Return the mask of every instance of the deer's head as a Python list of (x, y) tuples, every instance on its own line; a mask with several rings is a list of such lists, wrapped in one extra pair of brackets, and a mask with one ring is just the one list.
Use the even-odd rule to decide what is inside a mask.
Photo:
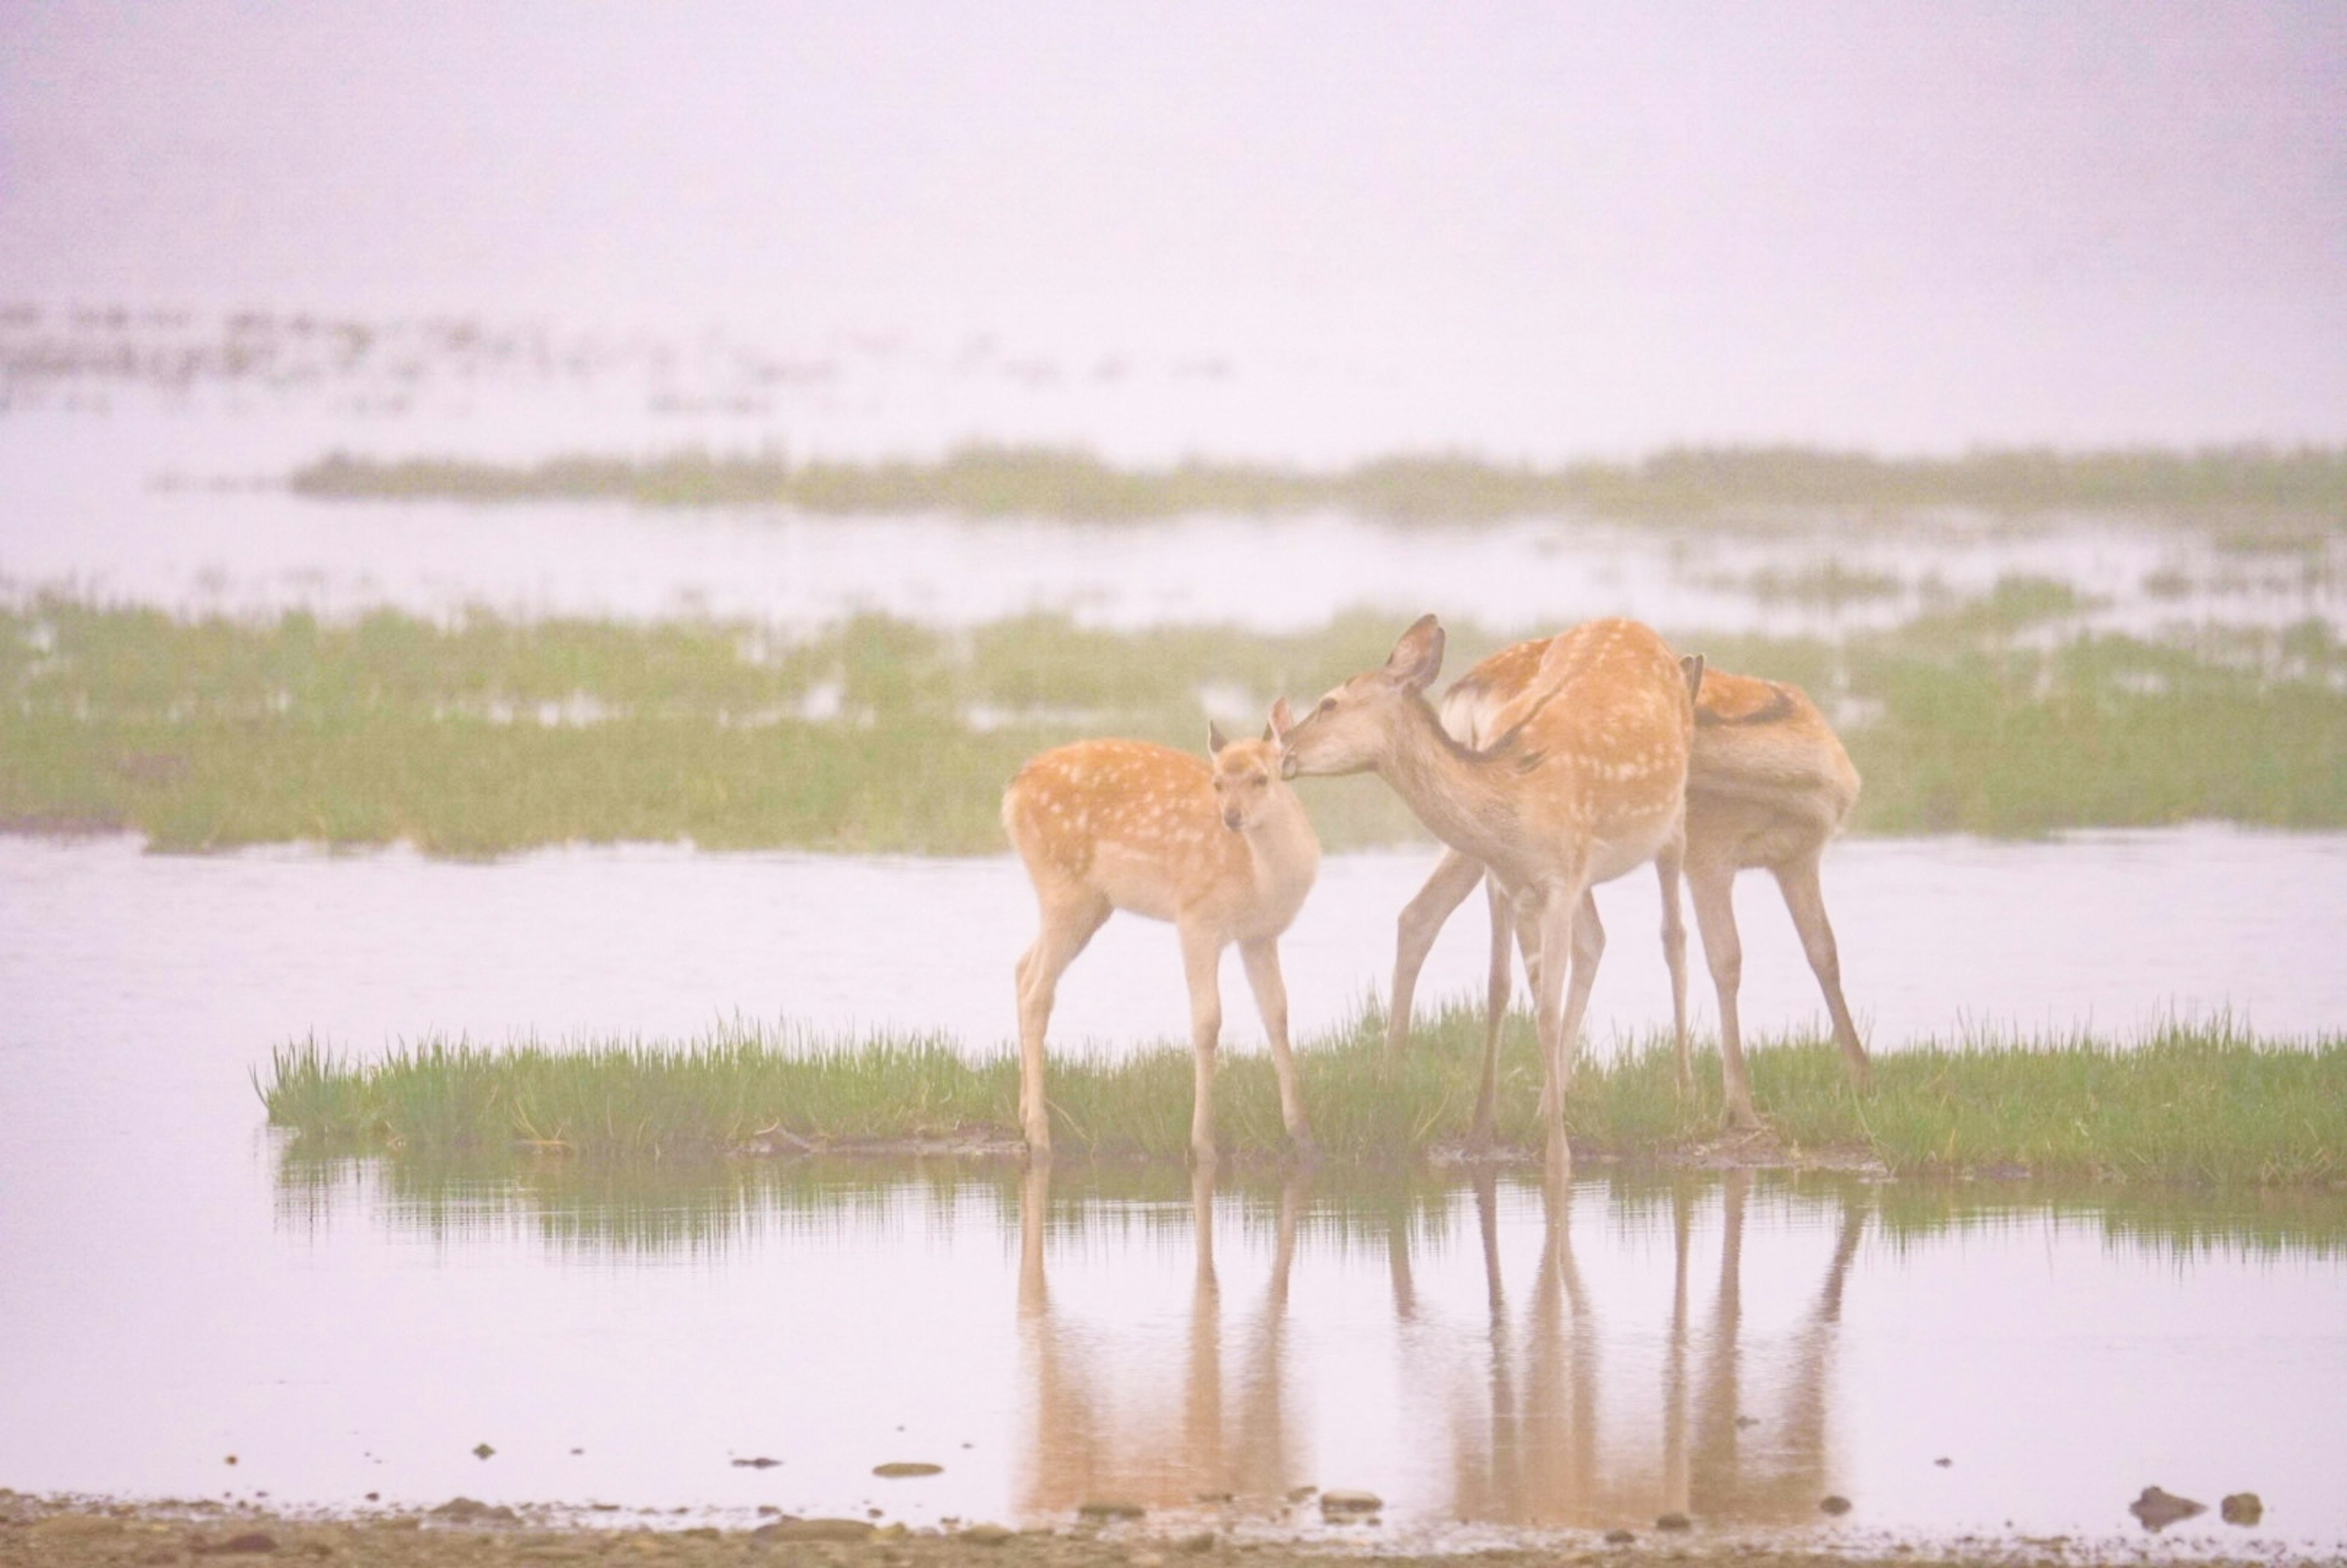
[(1432, 613), (1420, 618), (1400, 637), (1384, 666), (1355, 675), (1323, 695), (1316, 707), (1286, 733), (1284, 748), (1283, 776), (1345, 774), (1365, 771), (1376, 765), (1406, 704), (1422, 701), (1422, 693), (1440, 673), (1446, 637)]
[(1261, 739), (1233, 741), (1225, 736), (1218, 724), (1210, 723), (1209, 742), (1214, 766), (1213, 785), (1219, 813), (1225, 828), (1244, 832), (1261, 819), (1286, 775), (1283, 743), (1292, 723), (1289, 708), (1284, 698), (1276, 702)]

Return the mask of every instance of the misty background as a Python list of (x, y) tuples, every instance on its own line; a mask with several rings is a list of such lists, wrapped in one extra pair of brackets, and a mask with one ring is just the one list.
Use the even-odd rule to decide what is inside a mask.
[(1133, 461), (1198, 452), (1327, 464), (1389, 449), (1457, 448), (1502, 459), (1632, 455), (1674, 442), (1796, 442), (1909, 453), (1973, 445), (2333, 441), (2347, 428), (2347, 11), (2334, 5), (502, 5), (11, 6), (0, 19), (0, 300), (41, 305), (304, 310), (384, 319), (436, 312), (684, 334), (718, 325), (816, 352), (846, 341), (899, 356), (912, 382), (988, 359), (1018, 371), (996, 403), (900, 398), (887, 422), (803, 439), (923, 451), (982, 436), (1065, 440)]

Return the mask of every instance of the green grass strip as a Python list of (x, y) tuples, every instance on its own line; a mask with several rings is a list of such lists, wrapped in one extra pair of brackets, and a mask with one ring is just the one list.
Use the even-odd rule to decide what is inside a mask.
[[(50, 596), (0, 609), (0, 827), (26, 831), (134, 828), (164, 851), (302, 840), (347, 845), (409, 841), (434, 854), (481, 856), (567, 842), (690, 841), (704, 847), (936, 854), (998, 853), (999, 791), (1027, 755), (1082, 735), (1123, 735), (1200, 748), (1209, 718), (1202, 692), (1227, 691), (1257, 713), (1279, 695), (1306, 700), (1384, 657), (1398, 629), (1391, 616), (1348, 613), (1305, 633), (1273, 635), (1205, 625), (1115, 632), (1034, 614), (955, 633), (869, 614), (798, 637), (744, 623), (691, 620), (646, 625), (469, 615), (446, 624), (387, 611), (337, 624), (291, 612), (272, 620), (193, 619)], [(2171, 641), (2050, 631), (2077, 607), (2061, 585), (2021, 578), (1897, 630), (1830, 641), (1671, 634), (1718, 667), (1798, 681), (1829, 705), (1866, 781), (1854, 833), (2012, 835), (2215, 819), (2294, 829), (2347, 826), (2347, 648), (2318, 620), (2279, 630), (2203, 631)], [(1304, 785), (1323, 845), (1331, 850), (1417, 841), (1424, 836), (1390, 790), (1366, 777)], [(1463, 622), (1450, 625), (1452, 672), (1520, 634)]]
[(1476, 522), (1508, 517), (1589, 513), (1652, 518), (1707, 514), (1724, 507), (1973, 506), (2016, 512), (2055, 508), (2281, 510), (2336, 515), (2347, 503), (2347, 448), (2255, 446), (2062, 452), (2045, 448), (1983, 450), (1952, 458), (1901, 457), (1790, 447), (1674, 448), (1633, 463), (1584, 462), (1547, 468), (1450, 455), (1399, 455), (1320, 473), (1269, 465), (1191, 460), (1165, 468), (1117, 468), (1081, 450), (970, 445), (936, 460), (798, 461), (770, 452), (729, 456), (691, 449), (641, 460), (573, 455), (521, 466), (434, 456), (388, 460), (334, 454), (301, 468), (289, 482), (299, 494), (345, 499), (421, 498), (498, 502), (541, 499), (611, 499), (649, 506), (774, 505), (835, 516), (938, 511), (974, 518), (1016, 516), (1085, 521), (1143, 520), (1200, 513), (1271, 515), (1331, 508), (1397, 523)]
[[(525, 1145), (604, 1162), (707, 1158), (752, 1148), (918, 1140), (1014, 1141), (1018, 1069), (1009, 1048), (975, 1061), (937, 1037), (833, 1039), (736, 1026), (695, 1041), (489, 1049), (434, 1040), (362, 1064), (310, 1042), (281, 1048), (258, 1086), (272, 1122), (320, 1150), (438, 1154)], [(1854, 1093), (1829, 1043), (1811, 1040), (1768, 1045), (1751, 1053), (1756, 1099), (1785, 1150), (1798, 1158), (1870, 1156), (1899, 1175), (1979, 1173), (2229, 1186), (2321, 1186), (2347, 1181), (2347, 1038), (2263, 1042), (2220, 1023), (2167, 1027), (2128, 1043), (2081, 1037), (1940, 1043), (1879, 1057), (1873, 1093)], [(1466, 1135), (1481, 1030), (1472, 1009), (1454, 1004), (1424, 1022), (1405, 1061), (1389, 1071), (1377, 1009), (1299, 1048), (1302, 1090), (1324, 1153), (1340, 1163), (1411, 1163)], [(1047, 1075), (1058, 1149), (1097, 1158), (1181, 1161), (1187, 1146), (1193, 1064), (1186, 1048), (1160, 1044), (1115, 1060), (1062, 1051)], [(1660, 1159), (1719, 1136), (1717, 1057), (1699, 1056), (1696, 1095), (1680, 1099), (1665, 1044), (1648, 1040), (1611, 1060), (1584, 1060), (1574, 1080), (1568, 1119), (1577, 1152), (1635, 1160)], [(1226, 1053), (1215, 1093), (1219, 1137), (1234, 1158), (1275, 1160), (1284, 1143), (1267, 1057)], [(1501, 1138), (1517, 1148), (1536, 1143), (1537, 1061), (1527, 1020), (1512, 1017), (1501, 1061)]]

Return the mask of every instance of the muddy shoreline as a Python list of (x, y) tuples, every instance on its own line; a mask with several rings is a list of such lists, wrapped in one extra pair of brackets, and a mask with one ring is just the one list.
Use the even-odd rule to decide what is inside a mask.
[(2286, 1568), (2339, 1561), (2336, 1554), (2258, 1539), (2219, 1552), (2209, 1542), (2141, 1537), (1961, 1537), (1938, 1541), (1859, 1530), (1821, 1529), (1816, 1536), (1706, 1529), (1698, 1524), (1631, 1532), (1483, 1530), (1444, 1542), (1380, 1537), (1367, 1527), (1325, 1536), (1256, 1534), (1242, 1529), (1201, 1529), (1199, 1518), (1166, 1522), (1080, 1519), (1064, 1527), (1015, 1531), (986, 1523), (934, 1531), (852, 1519), (769, 1518), (755, 1525), (732, 1527), (630, 1515), (631, 1523), (588, 1523), (584, 1509), (487, 1505), (458, 1498), (428, 1512), (344, 1515), (272, 1511), (249, 1503), (127, 1502), (84, 1497), (36, 1497), (0, 1490), (0, 1568), (64, 1568), (79, 1564), (222, 1565), (273, 1560), (358, 1564), (372, 1568), (466, 1568), (508, 1563), (660, 1563), (682, 1568), (1277, 1568), (1348, 1560), (1441, 1568), (1469, 1561), (1484, 1568), (1662, 1563), (1780, 1568), (2076, 1568), (2164, 1562)]

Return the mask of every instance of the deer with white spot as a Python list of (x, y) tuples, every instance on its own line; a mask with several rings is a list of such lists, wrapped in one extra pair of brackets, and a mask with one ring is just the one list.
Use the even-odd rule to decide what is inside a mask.
[[(1775, 877), (1821, 990), (1852, 1081), (1863, 1091), (1870, 1080), (1869, 1061), (1842, 991), (1837, 946), (1819, 879), (1823, 849), (1845, 824), (1860, 793), (1860, 776), (1823, 713), (1798, 685), (1702, 669), (1691, 661), (1695, 692), (1695, 730), (1688, 768), (1685, 870), (1720, 1013), (1723, 1081), (1728, 1119), (1738, 1127), (1757, 1126), (1737, 1012), (1743, 954), (1732, 903), (1733, 880), (1742, 868), (1766, 868)], [(1519, 642), (1483, 660), (1445, 692), (1440, 713), (1446, 731), (1471, 749), (1489, 745), (1512, 726), (1521, 707), (1538, 699), (1538, 678), (1549, 644), (1545, 639)], [(1416, 981), (1437, 932), (1484, 873), (1480, 862), (1451, 849), (1399, 917), (1387, 1049), (1397, 1057), (1406, 1042)], [(1487, 1073), (1512, 982), (1509, 943), (1514, 927), (1495, 885), (1487, 1022)], [(1566, 1017), (1580, 1017), (1605, 941), (1593, 900), (1579, 911)], [(1676, 1018), (1684, 1019), (1684, 938), (1674, 899), (1665, 901), (1664, 936)], [(1681, 1088), (1692, 1087), (1684, 1022), (1676, 1034)]]
[(1318, 842), (1299, 801), (1282, 778), (1281, 745), (1292, 719), (1283, 699), (1262, 739), (1230, 741), (1210, 725), (1211, 759), (1135, 740), (1095, 740), (1058, 747), (1029, 761), (1005, 791), (1001, 818), (1037, 894), (1040, 929), (1015, 970), (1021, 1052), (1020, 1117), (1031, 1159), (1049, 1159), (1051, 1130), (1044, 1084), (1044, 1040), (1060, 977), (1114, 910), (1122, 909), (1175, 925), (1189, 990), (1195, 1071), (1190, 1151), (1201, 1167), (1215, 1163), (1212, 1096), (1221, 1019), (1218, 971), (1223, 949), (1235, 941), (1268, 1038), (1286, 1131), (1294, 1153), (1309, 1158), (1315, 1148), (1296, 1083), (1276, 944), (1312, 888), (1318, 863)]
[[(1508, 731), (1485, 750), (1471, 750), (1448, 732), (1423, 693), (1440, 672), (1445, 634), (1430, 614), (1405, 632), (1384, 666), (1355, 676), (1334, 689), (1285, 735), (1285, 762), (1298, 775), (1377, 772), (1436, 836), (1487, 870), (1504, 892), (1529, 948), (1540, 956), (1533, 973), (1543, 1077), (1542, 1112), (1552, 1165), (1570, 1168), (1563, 1102), (1571, 1081), (1576, 1019), (1564, 1016), (1563, 983), (1575, 941), (1575, 917), (1590, 887), (1653, 861), (1664, 884), (1665, 911), (1676, 909), (1693, 718), (1689, 672), (1657, 634), (1637, 622), (1614, 618), (1593, 621), (1548, 641), (1531, 689)], [(1476, 1109), (1474, 1142), (1487, 1144), (1495, 1118), (1496, 1073), (1488, 1060)]]

